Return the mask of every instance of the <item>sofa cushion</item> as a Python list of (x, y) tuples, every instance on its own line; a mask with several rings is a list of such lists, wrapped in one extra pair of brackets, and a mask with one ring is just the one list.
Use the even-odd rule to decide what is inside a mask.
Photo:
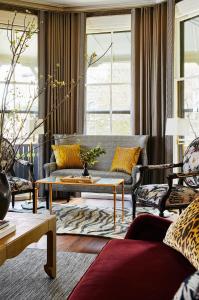
[[(124, 183), (128, 185), (132, 184), (132, 177), (129, 175), (125, 173), (121, 172), (109, 172), (97, 170), (89, 170), (89, 174), (94, 177), (111, 178), (122, 178), (124, 179)], [(54, 176), (66, 176), (70, 175), (77, 176), (81, 176), (83, 169), (60, 169), (55, 171), (54, 171), (49, 175)]]
[(147, 300), (171, 300), (183, 280), (195, 271), (193, 267), (181, 254), (165, 245), (161, 242), (156, 242), (136, 240), (111, 240), (104, 248), (77, 285), (67, 300), (124, 300)]
[(56, 161), (57, 167), (60, 168), (81, 168), (82, 164), (81, 160), (80, 159), (80, 146), (79, 144), (75, 144), (73, 145), (52, 145), (52, 149), (53, 149)]
[(164, 243), (171, 247), (180, 252), (192, 263), (195, 268), (199, 269), (199, 197), (197, 197), (184, 211), (177, 219), (176, 221), (171, 224), (168, 230), (164, 239)]
[(112, 172), (116, 171), (117, 172), (124, 172), (131, 175), (133, 167), (137, 164), (139, 157), (141, 149), (140, 147), (134, 147), (130, 148), (124, 147), (117, 147), (115, 151), (114, 157), (112, 161), (111, 170)]

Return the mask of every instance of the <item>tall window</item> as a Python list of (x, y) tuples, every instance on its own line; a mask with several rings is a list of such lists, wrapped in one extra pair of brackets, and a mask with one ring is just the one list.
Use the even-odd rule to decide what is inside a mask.
[(190, 143), (194, 138), (194, 132), (198, 137), (199, 127), (198, 117), (199, 109), (199, 16), (181, 22), (181, 36), (182, 40), (181, 49), (181, 63), (180, 67), (181, 83), (180, 81), (181, 89), (181, 100), (182, 114), (184, 114), (185, 118), (189, 118), (192, 128), (190, 128), (189, 136), (186, 137), (186, 144)]
[[(88, 58), (94, 51), (97, 55), (97, 59), (101, 57), (96, 63), (87, 69), (86, 90), (86, 123), (86, 134), (101, 134), (126, 135), (131, 134), (131, 74), (131, 40), (130, 23), (131, 19), (130, 15), (120, 15), (118, 16), (113, 16), (88, 18), (87, 25), (87, 54)], [(107, 53), (106, 52), (110, 45), (112, 45)]]
[[(36, 92), (38, 79), (38, 62), (37, 51), (38, 47), (37, 42), (37, 34), (35, 34), (29, 42), (29, 46), (26, 50), (22, 55), (16, 68), (11, 81), (9, 97), (7, 104), (6, 111), (6, 125), (8, 131), (10, 127), (10, 137), (12, 140), (12, 132), (16, 132), (20, 127), (21, 122), (25, 117), (25, 111), (27, 111), (27, 106), (30, 101)], [(8, 29), (6, 23), (13, 21), (13, 13), (6, 11), (0, 11), (0, 39), (1, 43), (0, 50), (0, 99), (2, 99), (2, 95), (5, 81), (10, 66), (11, 58), (11, 54), (10, 45), (7, 37), (7, 33)], [(19, 34), (24, 22), (24, 14), (18, 14), (15, 23), (15, 27)], [(30, 112), (30, 118), (35, 118), (38, 113), (38, 101), (35, 100)], [(19, 136), (19, 142), (29, 131), (29, 121), (28, 118)], [(29, 19), (34, 18), (37, 23), (37, 17), (30, 15), (28, 17)], [(8, 120), (11, 119), (10, 113), (12, 110), (12, 121)]]

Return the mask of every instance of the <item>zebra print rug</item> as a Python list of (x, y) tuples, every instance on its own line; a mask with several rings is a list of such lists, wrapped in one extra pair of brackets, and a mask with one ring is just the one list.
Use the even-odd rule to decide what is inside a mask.
[[(125, 235), (129, 226), (132, 221), (132, 209), (124, 209), (124, 222), (122, 222), (122, 213), (121, 209), (116, 209), (116, 227), (114, 230), (113, 212), (113, 208), (106, 208), (90, 207), (87, 205), (72, 205), (68, 204), (67, 206), (63, 205), (53, 205), (53, 212), (56, 213), (57, 219), (57, 234), (75, 234), (97, 236), (101, 236), (111, 238), (124, 238)], [(151, 208), (137, 208), (137, 214), (146, 212), (155, 214), (158, 212)]]

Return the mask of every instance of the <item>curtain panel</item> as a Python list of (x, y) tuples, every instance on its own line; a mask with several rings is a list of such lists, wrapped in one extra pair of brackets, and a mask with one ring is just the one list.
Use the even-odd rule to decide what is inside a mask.
[[(84, 84), (85, 62), (85, 28), (86, 21), (84, 13), (72, 13), (40, 12), (40, 21), (39, 40), (40, 44), (39, 55), (39, 74), (44, 75), (43, 84), (50, 74), (50, 76), (54, 74), (55, 78), (59, 81), (63, 81), (67, 84), (62, 88), (58, 89), (48, 85), (45, 92), (45, 95), (40, 97), (39, 112), (40, 119), (50, 114), (45, 123), (45, 132), (47, 133), (43, 144), (44, 144), (42, 157), (43, 157), (42, 163), (49, 162), (51, 150), (51, 145), (53, 141), (53, 134), (57, 133), (64, 134), (83, 133), (84, 119)], [(55, 106), (59, 107), (50, 113)], [(66, 99), (66, 95), (70, 92), (70, 96)]]
[[(141, 8), (136, 8), (132, 10), (132, 83), (133, 103), (132, 108), (133, 134), (149, 134), (148, 154), (149, 164), (165, 163), (166, 159), (165, 142), (165, 125), (167, 114), (167, 96), (166, 94), (167, 78), (167, 6), (166, 2), (153, 7)], [(151, 172), (146, 182), (156, 183), (164, 181), (164, 174), (159, 174)]]
[[(84, 111), (83, 113), (84, 101), (84, 82), (83, 78), (84, 74), (84, 53), (85, 23), (85, 18), (83, 13), (61, 13), (47, 12), (45, 18), (46, 25), (45, 30), (45, 40), (46, 44), (45, 51), (45, 72), (46, 77), (55, 73), (55, 76), (58, 81), (64, 81), (67, 85), (62, 89), (58, 89), (48, 86), (45, 98), (45, 113), (48, 114), (54, 106), (59, 105), (59, 103), (71, 89), (70, 97), (53, 112), (47, 120), (47, 132), (51, 134), (60, 133), (73, 133), (77, 132), (79, 133), (83, 132), (83, 119)], [(78, 82), (77, 87), (73, 88), (73, 82)]]

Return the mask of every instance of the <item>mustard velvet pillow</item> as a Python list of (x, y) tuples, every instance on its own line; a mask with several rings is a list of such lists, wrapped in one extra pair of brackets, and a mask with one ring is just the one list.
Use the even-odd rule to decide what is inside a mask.
[(197, 197), (184, 211), (178, 218), (175, 222), (172, 223), (168, 229), (165, 237), (163, 241), (165, 244), (173, 248), (183, 254), (190, 262), (196, 269), (199, 269), (199, 197)]
[(111, 171), (119, 171), (131, 174), (132, 170), (133, 167), (137, 164), (139, 157), (141, 149), (140, 147), (127, 148), (123, 147), (117, 147), (115, 151), (114, 157), (112, 162)]
[(76, 144), (72, 145), (52, 145), (52, 149), (53, 149), (56, 161), (57, 167), (61, 169), (62, 168), (82, 168), (82, 163), (80, 159), (80, 145)]

